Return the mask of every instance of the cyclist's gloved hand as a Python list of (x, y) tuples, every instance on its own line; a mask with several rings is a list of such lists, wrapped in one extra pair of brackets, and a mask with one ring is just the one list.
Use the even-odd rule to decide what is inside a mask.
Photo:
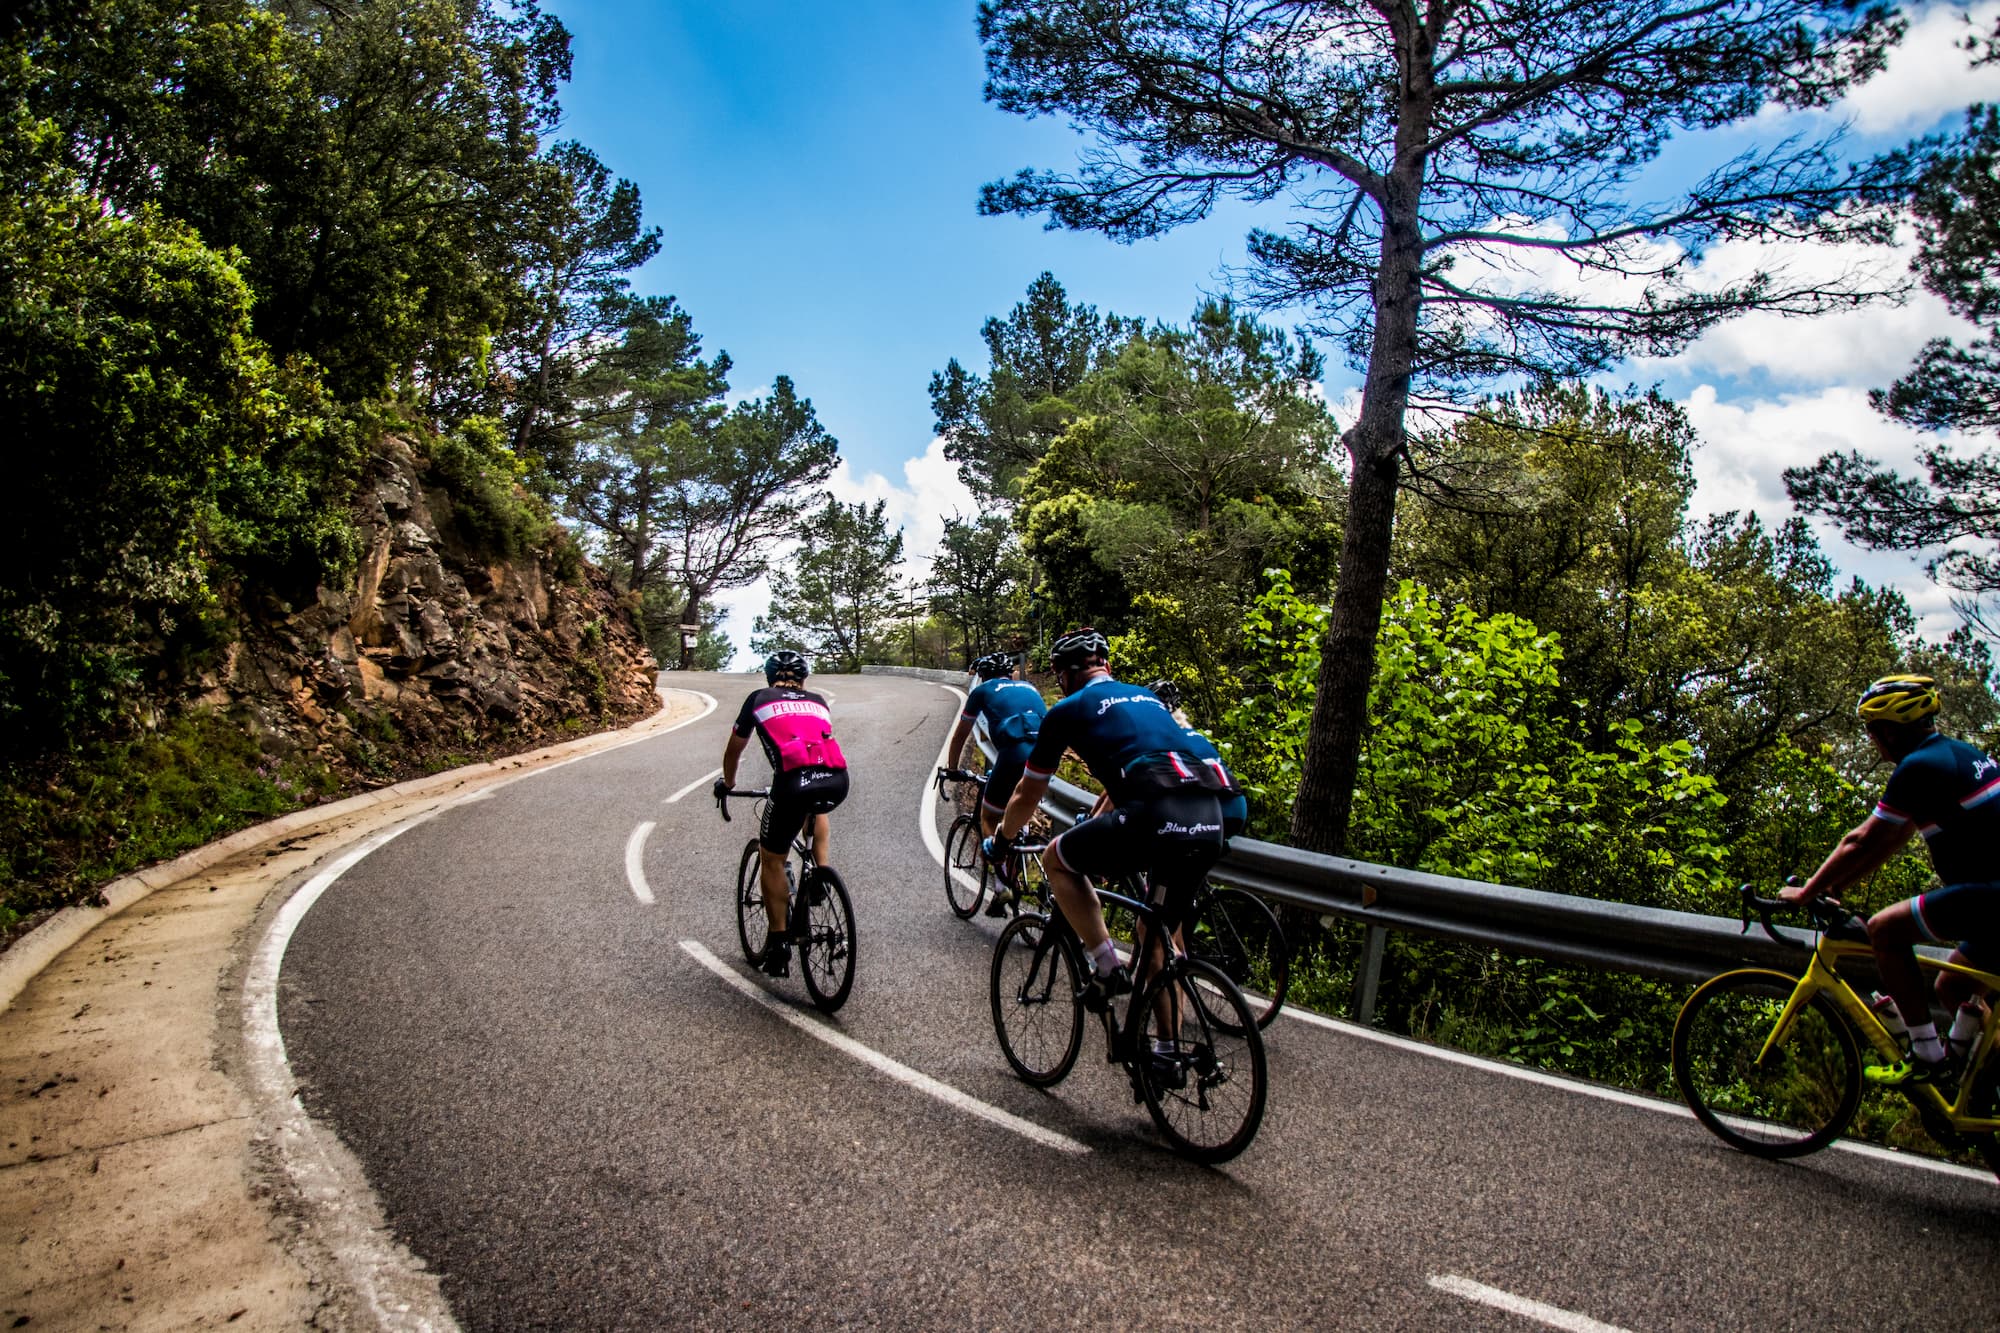
[(997, 864), (1011, 854), (1015, 840), (1000, 833), (996, 834), (983, 840), (981, 847), (982, 854), (987, 861)]
[(716, 800), (720, 800), (729, 794), (730, 788), (729, 782), (719, 778), (712, 784), (712, 793)]

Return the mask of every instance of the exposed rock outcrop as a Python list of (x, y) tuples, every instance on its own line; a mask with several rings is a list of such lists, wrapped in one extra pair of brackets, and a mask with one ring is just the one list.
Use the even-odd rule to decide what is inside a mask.
[(365, 782), (545, 743), (552, 736), (611, 726), (654, 710), (656, 665), (636, 626), (630, 599), (621, 597), (602, 571), (582, 560), (569, 536), (557, 531), (538, 551), (495, 563), (480, 558), (455, 528), (449, 493), (430, 486), (425, 461), (408, 442), (390, 437), (376, 448), (354, 506), (361, 556), (350, 587), (320, 587), (311, 604), (245, 606), (246, 632), (206, 680), (203, 701), (242, 716), (276, 752), (310, 751), (338, 771)]

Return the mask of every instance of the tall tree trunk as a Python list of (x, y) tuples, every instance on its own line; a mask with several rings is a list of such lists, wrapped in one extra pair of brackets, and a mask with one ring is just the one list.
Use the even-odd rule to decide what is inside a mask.
[(1387, 578), (1400, 462), (1392, 455), (1357, 463), (1353, 471), (1334, 606), (1321, 644), (1321, 658), (1298, 795), (1292, 818), (1291, 842), (1303, 849), (1334, 855), (1345, 853)]
[[(1400, 166), (1385, 179), (1383, 242), (1375, 287), (1376, 321), (1361, 414), (1347, 438), (1353, 464), (1335, 597), (1321, 645), (1321, 661), (1291, 832), (1294, 846), (1336, 856), (1346, 851), (1390, 559), (1411, 375), (1417, 346), (1422, 238), (1419, 210), (1423, 175), (1422, 137), (1429, 122), (1428, 107), (1406, 101), (1398, 136)], [(1428, 65), (1405, 57), (1405, 69), (1416, 63), (1424, 77), (1410, 80), (1410, 99), (1422, 101), (1429, 95)]]

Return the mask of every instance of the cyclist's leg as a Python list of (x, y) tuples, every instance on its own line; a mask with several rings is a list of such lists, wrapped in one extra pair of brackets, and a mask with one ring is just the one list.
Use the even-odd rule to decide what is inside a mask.
[(1124, 872), (1131, 865), (1131, 829), (1126, 811), (1111, 810), (1073, 826), (1053, 840), (1043, 862), (1057, 905), (1077, 935), (1087, 955), (1098, 965), (1110, 940), (1100, 901), (1088, 880), (1089, 875), (1109, 876)]
[[(2000, 956), (2000, 902), (2000, 884), (1973, 882), (1945, 886), (1928, 892), (1911, 901), (1911, 916), (1919, 938), (1953, 946), (1952, 961), (1990, 971)], [(1948, 1013), (1981, 992), (1983, 988), (1970, 979), (1940, 969), (1934, 991)]]
[(1894, 1001), (1905, 1025), (1914, 1030), (1931, 1023), (1929, 988), (1924, 983), (1914, 950), (1915, 943), (1927, 936), (1919, 910), (1921, 898), (1899, 902), (1875, 914), (1868, 922), (1869, 939), (1885, 989)]
[[(982, 793), (979, 809), (980, 826), (985, 837), (993, 836), (1023, 772), (1024, 765), (1031, 747), (1015, 746), (997, 750)], [(1003, 885), (1011, 893), (1011, 882), (1019, 879), (1014, 866), (1009, 864)], [(996, 894), (995, 907), (1005, 906), (1002, 895)]]
[(785, 877), (785, 864), (794, 841), (810, 812), (797, 793), (796, 773), (774, 776), (759, 835), (759, 864), (760, 880), (773, 939), (782, 939), (788, 930), (789, 890)]
[(812, 769), (803, 781), (801, 791), (812, 817), (811, 833), (815, 865), (822, 866), (830, 865), (830, 812), (843, 802), (849, 791), (849, 778), (845, 769)]

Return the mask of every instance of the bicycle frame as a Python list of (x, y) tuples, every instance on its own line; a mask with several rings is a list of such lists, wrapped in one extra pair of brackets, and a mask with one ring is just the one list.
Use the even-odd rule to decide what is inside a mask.
[[(1904, 1059), (1905, 1051), (1869, 1006), (1837, 971), (1840, 960), (1873, 956), (1871, 947), (1858, 941), (1837, 940), (1822, 934), (1792, 993), (1759, 1054), (1759, 1063), (1784, 1039), (1797, 1015), (1818, 995), (1825, 994), (1867, 1044), (1890, 1061)], [(2000, 1004), (1989, 1005), (1988, 1014), (1951, 1098), (1927, 1083), (1899, 1090), (1942, 1114), (1953, 1129), (1967, 1133), (2000, 1132), (2000, 1118), (1973, 1116), (1968, 1105), (1980, 1071), (1990, 1057), (2000, 1025)], [(1919, 965), (1928, 972), (1949, 971), (1968, 978), (2000, 996), (2000, 976), (1965, 965), (1918, 955)]]
[[(1136, 960), (1133, 991), (1121, 1022), (1110, 1005), (1097, 1014), (1106, 1036), (1107, 1062), (1121, 1064), (1137, 1079), (1138, 1061), (1144, 1053), (1137, 1050), (1135, 1033), (1143, 1029), (1144, 1017), (1138, 1007), (1138, 998), (1152, 975), (1139, 975), (1144, 959)], [(1081, 954), (1080, 938), (1059, 905), (1051, 901), (1047, 914), (1050, 924), (1030, 972), (1030, 985), (1039, 974), (1044, 961), (1057, 949), (1065, 936)], [(1136, 920), (1150, 929), (1160, 929), (1159, 913), (1149, 903), (1101, 888), (1097, 890), (1099, 898), (1132, 911)], [(1172, 958), (1185, 956), (1169, 934), (1165, 935), (1170, 953), (1162, 958), (1163, 969)], [(1040, 856), (1046, 845), (1017, 848), (1024, 855)], [(1180, 1016), (1177, 1012), (1173, 1018), (1178, 1029)]]

